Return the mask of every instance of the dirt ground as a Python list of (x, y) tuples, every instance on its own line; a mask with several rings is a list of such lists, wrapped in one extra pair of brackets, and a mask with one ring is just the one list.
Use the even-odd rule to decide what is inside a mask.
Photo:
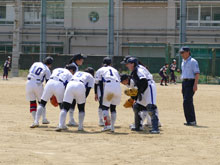
[[(32, 120), (29, 110), (29, 104), (25, 98), (25, 79), (21, 78), (15, 78), (8, 81), (0, 80), (0, 164), (52, 164), (66, 165), (71, 164), (110, 164), (115, 165), (120, 164), (135, 164), (139, 165), (144, 164), (165, 164), (169, 165), (173, 164), (214, 165), (220, 164), (220, 86), (206, 85), (199, 85), (199, 90), (194, 98), (195, 103), (198, 127), (188, 127), (183, 125), (184, 121), (182, 106), (181, 85), (171, 85), (167, 87), (162, 87), (157, 84), (158, 98), (158, 104), (160, 115), (160, 119), (162, 123), (161, 134), (157, 135), (148, 134), (148, 128), (143, 132), (138, 133), (129, 131), (129, 127), (133, 120), (133, 115), (132, 110), (123, 108), (122, 103), (128, 98), (123, 95), (121, 105), (117, 108), (118, 113), (115, 133), (100, 133), (101, 128), (98, 125), (98, 115), (97, 110), (98, 104), (93, 100), (94, 95), (92, 91), (87, 101), (85, 124), (85, 132), (78, 132), (76, 128), (71, 128), (66, 132), (55, 132), (54, 130), (58, 123), (59, 113), (59, 109), (55, 108), (48, 104), (47, 109), (47, 116), (51, 124), (39, 128), (31, 129), (28, 126), (32, 124)], [(77, 120), (78, 112), (74, 114)]]

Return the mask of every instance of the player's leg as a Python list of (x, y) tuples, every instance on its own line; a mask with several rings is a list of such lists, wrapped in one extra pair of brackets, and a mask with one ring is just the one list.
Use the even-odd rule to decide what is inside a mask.
[(83, 104), (78, 104), (79, 113), (78, 118), (79, 124), (78, 129), (79, 131), (83, 131), (83, 124), (85, 116), (85, 103), (81, 103)]
[[(148, 127), (152, 127), (151, 118), (148, 111), (146, 110), (148, 109), (144, 109), (142, 113), (142, 119), (143, 125), (147, 126)], [(147, 120), (146, 124), (144, 124), (145, 119), (147, 119)]]
[(103, 117), (102, 112), (102, 108), (103, 96), (101, 95), (101, 91), (99, 87), (98, 89), (98, 93), (99, 103), (98, 112), (99, 126), (104, 126)]
[(116, 105), (110, 105), (111, 117), (111, 131), (114, 132), (115, 128), (116, 127), (114, 127), (117, 115), (116, 110)]
[(160, 85), (164, 86), (163, 85), (164, 77), (163, 73), (160, 72), (159, 75), (161, 76), (161, 80)]
[(74, 117), (74, 113), (76, 102), (76, 100), (74, 99), (70, 107), (69, 112), (69, 123), (66, 125), (71, 127), (72, 126), (76, 126), (79, 125), (75, 122)]
[(104, 105), (102, 105), (102, 113), (104, 121), (104, 129), (103, 127), (102, 131), (107, 131), (111, 129), (111, 122), (109, 114), (109, 110), (108, 112), (109, 109), (110, 108)]

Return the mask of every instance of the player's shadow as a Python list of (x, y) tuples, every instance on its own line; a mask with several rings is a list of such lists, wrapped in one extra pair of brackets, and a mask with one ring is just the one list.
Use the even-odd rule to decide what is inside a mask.
[(198, 128), (210, 128), (208, 126), (196, 125), (197, 126), (193, 126), (191, 127)]

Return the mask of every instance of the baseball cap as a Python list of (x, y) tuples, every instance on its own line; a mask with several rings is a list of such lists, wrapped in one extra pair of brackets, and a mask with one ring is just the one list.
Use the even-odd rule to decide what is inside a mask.
[(77, 69), (75, 65), (73, 64), (68, 64), (67, 66), (66, 64), (66, 69), (71, 70), (73, 70), (75, 72)]
[(129, 79), (129, 75), (127, 74), (121, 74), (120, 76), (121, 82), (125, 80)]
[(127, 61), (127, 63), (131, 63), (138, 64), (138, 60), (135, 58), (134, 57), (130, 57)]
[(182, 47), (179, 51), (179, 53), (188, 52), (190, 52), (190, 48), (186, 46)]
[(72, 60), (73, 58), (73, 62), (74, 61), (82, 59), (86, 59), (88, 57), (80, 53), (77, 54), (74, 54)]

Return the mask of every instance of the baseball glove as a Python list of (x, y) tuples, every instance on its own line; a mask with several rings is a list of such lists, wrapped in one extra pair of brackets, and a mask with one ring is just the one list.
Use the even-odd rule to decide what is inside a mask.
[(50, 99), (51, 104), (55, 107), (57, 107), (59, 105), (55, 96), (53, 95)]
[(129, 99), (125, 102), (123, 106), (126, 108), (130, 108), (133, 107), (134, 101), (135, 100), (131, 98)]
[(135, 88), (131, 88), (133, 89), (130, 88), (128, 89), (127, 89), (124, 91), (125, 95), (130, 96), (137, 96), (138, 90)]

